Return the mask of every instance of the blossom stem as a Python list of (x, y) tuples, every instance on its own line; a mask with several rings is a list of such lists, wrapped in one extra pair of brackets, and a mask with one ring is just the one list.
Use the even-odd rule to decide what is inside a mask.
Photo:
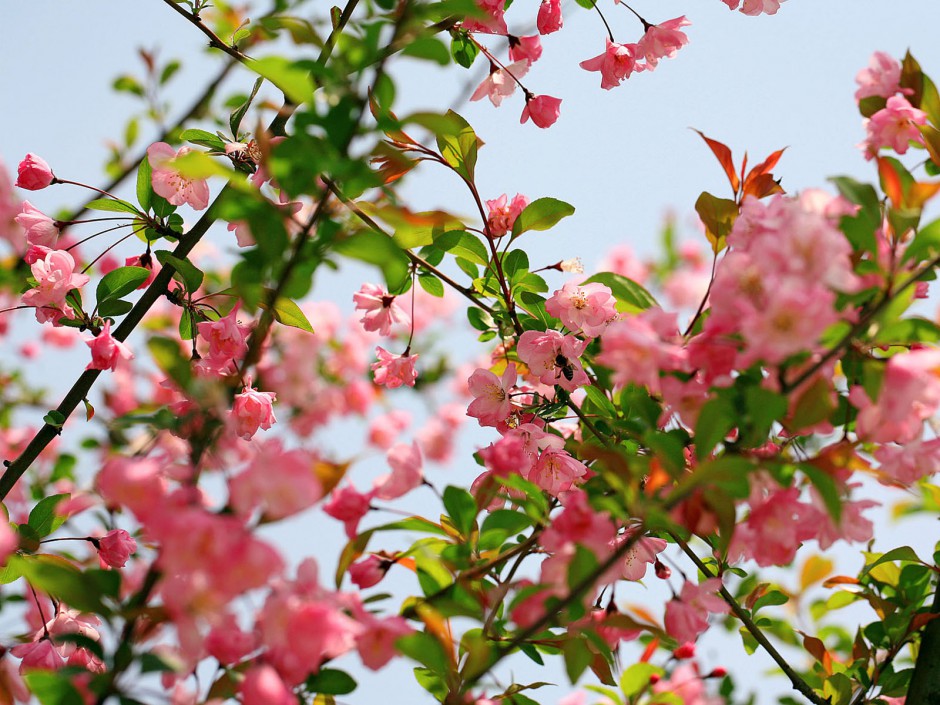
[[(771, 657), (789, 679), (794, 688), (815, 705), (829, 705), (828, 701), (819, 696), (808, 684), (789, 664), (785, 658), (781, 655), (753, 620), (747, 610), (746, 611), (723, 585), (719, 590), (720, 595), (730, 607), (734, 614), (745, 626), (749, 632)], [(691, 548), (686, 541), (673, 532), (668, 532), (670, 536), (696, 566), (700, 572), (708, 578), (714, 578), (718, 577), (698, 556)]]
[[(615, 43), (615, 38), (610, 26), (607, 21), (605, 16), (598, 6), (596, 0), (592, 0), (592, 4), (594, 9), (600, 17), (605, 27), (609, 37), (611, 43)], [(645, 26), (647, 26), (644, 20), (640, 18), (644, 23)]]
[(198, 29), (209, 38), (209, 46), (222, 51), (237, 61), (247, 65), (252, 59), (241, 52), (234, 46), (226, 43), (208, 27), (204, 24), (200, 16), (186, 11), (178, 4), (172, 0), (163, 0), (166, 4), (179, 14), (185, 18)]
[(644, 32), (648, 31), (653, 25), (646, 20), (633, 9), (630, 5), (625, 2), (620, 3), (626, 8), (640, 20), (644, 27)]
[(525, 87), (517, 77), (510, 71), (508, 67), (495, 56), (481, 43), (472, 36), (472, 34), (468, 34), (467, 36), (476, 47), (489, 59), (491, 63), (496, 65), (515, 81), (515, 82), (523, 91), (528, 92)]

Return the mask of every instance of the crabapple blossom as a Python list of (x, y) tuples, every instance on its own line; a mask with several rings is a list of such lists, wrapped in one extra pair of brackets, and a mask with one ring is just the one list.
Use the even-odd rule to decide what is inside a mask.
[(41, 322), (51, 321), (55, 322), (61, 317), (74, 317), (74, 312), (66, 303), (66, 297), (71, 290), (80, 288), (91, 279), (87, 274), (75, 273), (76, 264), (71, 255), (63, 250), (51, 250), (42, 257), (31, 263), (31, 272), (38, 285), (23, 294), (22, 301), (24, 305), (35, 307), (37, 320)]
[(463, 28), (471, 32), (477, 32), (501, 35), (508, 35), (508, 29), (504, 17), (504, 3), (499, 0), (476, 0), (476, 4), (483, 16), (479, 17), (468, 17), (462, 22)]
[(592, 72), (596, 71), (601, 73), (601, 88), (609, 90), (617, 86), (634, 72), (643, 68), (637, 67), (636, 60), (638, 46), (634, 44), (618, 44), (607, 38), (605, 51), (596, 57), (580, 62), (580, 68)]
[(879, 464), (879, 469), (883, 476), (878, 480), (885, 484), (892, 481), (908, 486), (914, 484), (923, 477), (927, 477), (940, 471), (940, 439), (934, 438), (927, 440), (917, 438), (903, 445), (881, 445), (875, 451), (874, 455)]
[(927, 117), (925, 112), (912, 106), (904, 96), (894, 95), (887, 99), (886, 106), (865, 120), (864, 124), (867, 134), (866, 139), (860, 146), (864, 148), (866, 159), (873, 159), (881, 148), (887, 147), (899, 154), (905, 154), (912, 142), (923, 146), (923, 137), (917, 126), (926, 125)]
[(28, 244), (41, 246), (54, 249), (56, 241), (59, 235), (59, 230), (54, 220), (43, 213), (27, 201), (23, 201), (21, 211), (14, 219), (24, 230)]
[(509, 47), (509, 56), (511, 61), (515, 62), (525, 60), (531, 65), (541, 57), (542, 51), (541, 41), (539, 35), (517, 37), (512, 35), (508, 35)]
[(287, 686), (272, 666), (262, 663), (249, 669), (245, 674), (244, 678), (239, 686), (239, 691), (243, 705), (295, 705), (297, 699), (291, 688)]
[(716, 594), (721, 586), (721, 580), (717, 578), (710, 578), (699, 584), (685, 581), (680, 594), (666, 605), (664, 624), (666, 631), (680, 643), (694, 642), (700, 634), (708, 628), (708, 613), (724, 614), (729, 611), (728, 605)]
[(394, 444), (396, 437), (411, 425), (412, 420), (411, 415), (408, 411), (401, 409), (394, 409), (388, 413), (375, 418), (369, 423), (368, 438), (369, 443), (383, 450), (388, 450)]
[(887, 99), (900, 91), (901, 65), (895, 58), (884, 52), (876, 51), (870, 58), (868, 67), (860, 70), (855, 79), (859, 87), (855, 94), (855, 98), (859, 101), (865, 98), (878, 96)]
[(512, 94), (517, 86), (517, 79), (521, 79), (527, 72), (530, 64), (528, 60), (523, 59), (501, 68), (491, 63), (490, 73), (480, 84), (471, 96), (469, 101), (477, 101), (487, 97), (494, 106), (498, 107), (504, 99)]
[(101, 538), (94, 539), (94, 544), (97, 550), (102, 567), (122, 568), (131, 555), (137, 550), (136, 540), (124, 529), (114, 529)]
[[(780, 9), (780, 4), (786, 0), (744, 0), (744, 4), (739, 11), (746, 15), (756, 16), (762, 13), (773, 15)], [(742, 0), (721, 0), (732, 10), (737, 9)]]
[(375, 555), (370, 555), (365, 558), (354, 563), (349, 567), (348, 572), (351, 580), (359, 589), (363, 590), (378, 584), (385, 576), (392, 564), (389, 560), (381, 558)]
[(257, 444), (257, 453), (245, 469), (229, 479), (229, 502), (240, 516), (246, 517), (259, 508), (265, 520), (279, 520), (306, 510), (322, 498), (324, 491), (315, 471), (317, 456), (309, 451), (300, 448), (286, 451), (278, 439)]
[(276, 421), (273, 409), (276, 394), (272, 392), (259, 392), (251, 386), (251, 378), (249, 377), (246, 382), (243, 392), (235, 395), (234, 401), (230, 416), (234, 423), (236, 435), (246, 440), (250, 440), (259, 429), (268, 430)]
[(423, 459), (418, 443), (414, 442), (410, 445), (398, 444), (394, 446), (387, 452), (386, 457), (392, 472), (375, 480), (373, 493), (375, 497), (385, 500), (390, 500), (398, 498), (418, 487), (422, 484), (424, 478), (422, 473)]
[(83, 337), (91, 352), (92, 359), (85, 369), (89, 370), (115, 370), (120, 359), (130, 360), (134, 357), (129, 347), (124, 343), (114, 338), (110, 331), (110, 319), (105, 321), (102, 331), (95, 337)]
[(580, 357), (589, 343), (569, 335), (563, 335), (557, 331), (548, 331), (526, 331), (520, 336), (517, 351), (519, 358), (542, 383), (550, 386), (557, 385), (570, 392), (590, 382), (580, 362)]
[(526, 122), (531, 118), (534, 124), (541, 128), (548, 128), (556, 122), (560, 113), (560, 109), (561, 99), (545, 95), (535, 95), (526, 93), (526, 103), (520, 119), (521, 124)]
[(503, 194), (496, 199), (485, 201), (488, 210), (486, 226), (486, 231), (490, 238), (500, 238), (511, 231), (516, 220), (529, 203), (528, 197), (517, 193), (510, 203), (507, 195)]
[(171, 205), (178, 206), (186, 203), (196, 210), (202, 210), (208, 206), (209, 190), (207, 180), (184, 177), (172, 164), (173, 160), (191, 152), (191, 148), (184, 146), (175, 151), (168, 143), (158, 142), (147, 148), (148, 161), (152, 169), (151, 181), (154, 192), (168, 201)]
[(478, 368), (468, 380), (468, 387), (470, 392), (475, 398), (470, 404), (466, 412), (468, 416), (478, 419), (481, 426), (495, 426), (506, 419), (509, 415), (513, 404), (509, 395), (516, 381), (517, 376), (516, 365), (508, 364), (500, 377), (489, 370)]
[(407, 312), (396, 301), (397, 297), (388, 293), (379, 286), (366, 282), (353, 296), (356, 310), (365, 312), (360, 322), (365, 330), (371, 332), (377, 332), (383, 336), (390, 335), (392, 325), (399, 325), (405, 328), (411, 324), (411, 319)]
[(579, 285), (569, 281), (560, 290), (556, 290), (545, 304), (546, 312), (559, 319), (572, 333), (579, 333), (589, 338), (598, 337), (607, 327), (608, 323), (617, 317), (616, 302), (609, 287), (595, 282)]
[(359, 522), (370, 509), (370, 503), (375, 495), (374, 490), (365, 494), (358, 492), (351, 484), (334, 490), (329, 499), (323, 506), (323, 511), (330, 516), (344, 523), (346, 533), (349, 538), (355, 537)]
[(541, 453), (533, 466), (528, 472), (527, 479), (537, 485), (551, 495), (556, 496), (571, 489), (576, 482), (587, 475), (588, 471), (586, 466), (564, 450), (556, 449), (548, 449)]
[(55, 178), (50, 166), (40, 157), (32, 153), (28, 153), (18, 166), (18, 177), (15, 184), (17, 187), (29, 190), (40, 190), (45, 188), (54, 182)]
[(674, 58), (680, 48), (688, 44), (688, 37), (679, 29), (691, 24), (684, 15), (662, 23), (649, 26), (643, 36), (636, 45), (635, 54), (646, 59), (646, 68), (651, 70), (657, 67), (660, 58)]
[(198, 333), (209, 345), (208, 353), (204, 355), (200, 361), (199, 368), (211, 374), (227, 374), (235, 371), (236, 366), (248, 349), (247, 339), (250, 332), (250, 326), (240, 323), (237, 319), (239, 306), (237, 304), (228, 314), (214, 321), (204, 321), (197, 324)]
[(800, 491), (797, 487), (779, 488), (769, 481), (755, 484), (748, 501), (751, 510), (746, 520), (737, 524), (729, 551), (729, 556), (746, 559), (754, 559), (759, 566), (787, 565), (793, 561), (797, 551), (804, 541), (814, 538), (820, 526), (820, 513), (815, 507), (799, 501)]
[(553, 33), (561, 29), (563, 25), (563, 21), (561, 4), (561, 0), (542, 0), (537, 15), (537, 29), (541, 35)]
[(683, 370), (687, 365), (687, 353), (678, 342), (678, 331), (675, 325), (675, 314), (667, 314), (660, 309), (649, 309), (641, 314), (625, 317), (609, 325), (601, 338), (602, 352), (597, 356), (596, 360), (614, 371), (614, 383), (618, 385), (637, 384), (646, 386), (654, 393), (660, 390), (660, 372)]
[(414, 366), (419, 355), (393, 355), (380, 346), (376, 346), (378, 361), (372, 364), (371, 368), (374, 373), (374, 381), (376, 385), (383, 386), (393, 389), (405, 385), (413, 387), (417, 378), (417, 373)]
[[(622, 579), (635, 581), (640, 580), (645, 576), (648, 566), (657, 563), (657, 555), (666, 548), (667, 542), (660, 538), (648, 536), (642, 536), (635, 540), (632, 546), (624, 553), (621, 575)], [(614, 550), (622, 543), (632, 539), (638, 530), (634, 528), (630, 528), (611, 542), (610, 549)]]
[(699, 673), (697, 665), (693, 663), (682, 663), (675, 668), (668, 679), (662, 679), (653, 684), (652, 689), (655, 694), (671, 694), (685, 705), (725, 705), (725, 699), (719, 696), (709, 696), (706, 691), (705, 684)]

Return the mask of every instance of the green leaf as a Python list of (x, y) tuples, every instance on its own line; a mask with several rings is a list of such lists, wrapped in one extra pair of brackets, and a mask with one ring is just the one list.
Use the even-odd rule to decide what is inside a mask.
[(444, 115), (451, 124), (451, 129), (437, 133), (437, 144), (443, 158), (456, 172), (469, 181), (473, 181), (479, 143), (479, 139), (473, 129), (462, 116), (450, 110)]
[(443, 501), (445, 509), (456, 527), (464, 536), (468, 536), (474, 527), (475, 519), (478, 510), (473, 496), (465, 490), (449, 485), (443, 492)]
[(98, 305), (98, 314), (102, 317), (115, 317), (123, 315), (129, 312), (133, 307), (133, 303), (119, 299), (109, 299)]
[(566, 639), (562, 646), (566, 670), (568, 676), (571, 684), (575, 684), (584, 671), (587, 669), (594, 657), (587, 645), (585, 639)]
[(479, 52), (479, 49), (466, 32), (458, 31), (452, 32), (452, 38), (450, 52), (456, 62), (465, 68), (470, 68)]
[[(309, 333), (314, 333), (313, 327), (300, 307), (292, 300), (288, 298), (282, 297), (277, 299), (274, 305), (274, 317), (276, 321), (284, 325), (300, 329)], [(265, 307), (264, 302), (260, 306)]]
[(48, 424), (48, 425), (61, 428), (66, 421), (66, 417), (57, 410), (50, 410), (43, 418), (44, 423)]
[(730, 233), (738, 214), (738, 207), (734, 200), (719, 198), (707, 192), (702, 192), (695, 204), (695, 209), (706, 228), (706, 235), (712, 246), (713, 251), (717, 253), (724, 249), (726, 236)]
[(837, 525), (840, 521), (842, 510), (842, 501), (839, 487), (832, 475), (827, 472), (807, 463), (803, 463), (798, 466), (810, 480), (823, 500), (828, 512)]
[(438, 39), (429, 36), (415, 38), (409, 41), (401, 52), (402, 55), (432, 61), (440, 65), (445, 66), (450, 63), (451, 55), (446, 45)]
[(531, 202), (520, 214), (514, 223), (512, 230), (512, 239), (516, 238), (525, 232), (533, 230), (542, 231), (550, 229), (562, 219), (573, 214), (576, 210), (573, 206), (563, 201), (554, 198), (544, 197)]
[(641, 692), (649, 686), (651, 676), (662, 674), (662, 669), (649, 663), (643, 662), (639, 662), (628, 667), (621, 676), (619, 685), (624, 696), (629, 699)]
[(434, 245), (454, 255), (483, 266), (487, 265), (489, 261), (489, 254), (483, 242), (477, 237), (466, 231), (450, 231), (438, 236), (434, 239)]
[(105, 275), (98, 284), (96, 291), (96, 297), (99, 304), (109, 299), (119, 299), (132, 292), (150, 276), (150, 270), (142, 267), (126, 266), (113, 270)]
[(263, 81), (263, 78), (258, 78), (254, 84), (251, 92), (245, 102), (240, 105), (231, 113), (229, 123), (233, 137), (237, 140), (241, 122), (251, 105)]
[(917, 233), (914, 238), (904, 252), (903, 262), (911, 261), (919, 263), (935, 256), (940, 252), (940, 218), (922, 227)]
[(877, 242), (874, 234), (881, 226), (882, 222), (880, 200), (874, 187), (851, 178), (843, 176), (830, 179), (836, 186), (842, 196), (854, 204), (861, 206), (860, 210), (853, 216), (844, 216), (840, 223), (840, 228), (846, 235), (855, 249), (873, 252), (877, 251)]
[(440, 642), (430, 634), (417, 632), (398, 639), (395, 646), (402, 654), (420, 663), (436, 674), (446, 676), (449, 669), (449, 662)]
[(285, 58), (277, 56), (271, 56), (248, 62), (247, 66), (264, 78), (268, 80), (280, 90), (293, 102), (299, 105), (312, 102), (314, 87), (310, 71)]
[(338, 695), (345, 695), (354, 691), (358, 683), (346, 672), (337, 669), (323, 668), (316, 673), (308, 677), (304, 685), (309, 692), (321, 694)]
[(874, 568), (886, 562), (896, 562), (901, 561), (921, 563), (921, 562), (915, 551), (910, 546), (901, 546), (888, 551), (872, 562), (866, 565), (862, 571), (862, 575), (866, 575)]
[(160, 263), (164, 266), (170, 266), (175, 270), (174, 277), (184, 285), (187, 291), (191, 294), (196, 292), (202, 284), (204, 279), (204, 273), (188, 260), (179, 258), (168, 251), (163, 250), (159, 250), (154, 253)]
[(137, 171), (136, 192), (137, 198), (141, 209), (145, 212), (150, 210), (153, 193), (152, 188), (152, 168), (147, 157), (144, 157), (141, 161)]
[(384, 274), (389, 291), (399, 290), (408, 275), (410, 261), (403, 251), (388, 237), (372, 230), (363, 230), (335, 243), (334, 249), (341, 254), (378, 266)]
[(23, 678), (30, 692), (34, 695), (41, 705), (84, 705), (85, 701), (71, 681), (72, 674), (57, 671), (33, 670), (24, 675)]
[(621, 275), (609, 272), (602, 272), (589, 277), (584, 283), (598, 282), (610, 288), (613, 295), (618, 303), (617, 309), (622, 313), (636, 313), (658, 305), (657, 301), (644, 287), (630, 279)]
[(529, 261), (526, 252), (520, 249), (509, 251), (503, 256), (502, 263), (503, 272), (510, 281), (520, 278), (522, 274), (528, 272), (529, 266)]
[(776, 606), (785, 604), (789, 601), (789, 597), (783, 593), (777, 590), (769, 590), (755, 601), (752, 608), (752, 614), (767, 606)]
[(215, 151), (225, 152), (225, 141), (216, 134), (200, 129), (186, 129), (179, 136), (180, 140), (203, 146)]
[(121, 575), (114, 571), (90, 570), (82, 572), (63, 559), (48, 555), (39, 556), (18, 556), (13, 559), (21, 563), (20, 569), (29, 583), (34, 587), (64, 601), (75, 609), (105, 616), (111, 615), (112, 610), (103, 603), (103, 597), (117, 597)]
[(726, 398), (718, 397), (707, 402), (701, 409), (695, 429), (695, 453), (698, 460), (706, 458), (737, 424), (735, 411), (733, 406)]
[(57, 505), (71, 495), (68, 494), (56, 494), (41, 499), (30, 512), (27, 524), (37, 533), (40, 538), (44, 538), (50, 534), (64, 522), (65, 518), (57, 515), (55, 511)]
[(116, 199), (103, 198), (90, 201), (85, 207), (91, 210), (113, 212), (122, 212), (140, 215), (139, 210), (134, 206), (128, 202)]
[(418, 282), (422, 289), (433, 296), (440, 298), (444, 296), (445, 292), (443, 283), (437, 277), (432, 274), (423, 274), (418, 277)]

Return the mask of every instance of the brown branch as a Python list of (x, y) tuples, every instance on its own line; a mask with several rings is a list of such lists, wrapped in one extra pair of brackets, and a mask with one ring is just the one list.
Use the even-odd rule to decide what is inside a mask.
[[(771, 657), (789, 679), (794, 688), (815, 705), (830, 705), (828, 701), (819, 696), (797, 672), (791, 667), (787, 661), (777, 650), (747, 612), (723, 585), (718, 592), (737, 617), (745, 626), (749, 632)], [(719, 577), (712, 572), (682, 538), (675, 534), (670, 532), (670, 536), (704, 575), (710, 578)]]
[(252, 59), (233, 46), (225, 43), (208, 27), (203, 22), (201, 17), (185, 10), (178, 4), (172, 0), (163, 0), (163, 2), (187, 20), (209, 38), (209, 46), (222, 51), (239, 62), (247, 65)]

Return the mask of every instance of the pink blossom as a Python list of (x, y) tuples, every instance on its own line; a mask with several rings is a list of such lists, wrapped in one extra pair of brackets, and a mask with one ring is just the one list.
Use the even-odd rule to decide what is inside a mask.
[(373, 492), (363, 494), (359, 492), (351, 485), (345, 485), (344, 487), (334, 490), (328, 502), (323, 505), (323, 511), (330, 516), (344, 523), (347, 536), (352, 539), (356, 536), (358, 524), (369, 510), (371, 501), (374, 496)]
[(266, 520), (279, 520), (306, 510), (323, 497), (323, 488), (314, 470), (318, 457), (311, 452), (300, 448), (289, 451), (284, 450), (279, 439), (256, 444), (257, 453), (246, 469), (229, 479), (229, 502), (240, 516), (246, 517), (259, 508)]
[(866, 140), (859, 146), (864, 147), (866, 160), (874, 158), (880, 149), (887, 147), (899, 154), (905, 154), (911, 142), (923, 145), (923, 137), (916, 126), (925, 125), (927, 121), (926, 112), (913, 107), (904, 96), (894, 95), (887, 99), (886, 106), (864, 121), (867, 134)]
[(20, 666), (20, 674), (35, 670), (56, 670), (65, 666), (65, 660), (49, 638), (41, 638), (35, 641), (15, 646), (10, 649), (12, 655), (22, 659)]
[(208, 653), (224, 665), (233, 665), (241, 660), (256, 648), (256, 638), (254, 634), (245, 631), (240, 628), (234, 615), (226, 613), (214, 624), (205, 641), (205, 646)]
[(512, 35), (508, 35), (509, 47), (509, 54), (510, 60), (514, 62), (524, 60), (528, 61), (531, 64), (538, 60), (542, 54), (542, 48), (539, 35), (517, 37)]
[(18, 177), (15, 184), (18, 187), (29, 190), (40, 190), (45, 188), (54, 182), (55, 178), (50, 166), (41, 158), (32, 153), (28, 153), (18, 166)]
[(478, 101), (487, 96), (494, 106), (498, 107), (503, 99), (511, 95), (515, 91), (517, 84), (517, 79), (521, 79), (527, 72), (529, 67), (529, 60), (520, 60), (501, 68), (491, 63), (491, 69), (489, 74), (480, 84), (470, 97), (470, 101)]
[(561, 0), (542, 0), (538, 11), (537, 20), (537, 26), (538, 30), (541, 35), (549, 34), (557, 31), (561, 29), (563, 25), (563, 21), (561, 4)]
[(577, 481), (584, 477), (588, 472), (587, 467), (564, 450), (554, 449), (548, 449), (540, 454), (534, 465), (529, 471), (526, 479), (535, 484), (553, 496), (557, 496), (572, 489)]
[(24, 230), (28, 244), (41, 246), (54, 249), (59, 234), (59, 230), (55, 221), (33, 206), (27, 201), (23, 201), (21, 211), (14, 219)]
[(31, 264), (31, 272), (37, 283), (36, 287), (24, 293), (22, 299), (24, 305), (37, 307), (36, 316), (39, 321), (57, 320), (61, 316), (74, 317), (72, 310), (66, 303), (66, 297), (70, 291), (81, 287), (89, 281), (90, 276), (75, 272), (76, 265), (74, 260), (68, 252), (61, 250), (53, 250)]
[(245, 674), (244, 678), (239, 687), (239, 691), (243, 705), (296, 705), (297, 699), (292, 690), (284, 682), (272, 666), (262, 663), (250, 668)]
[[(786, 0), (744, 0), (744, 3), (740, 10), (743, 14), (751, 16), (756, 16), (762, 13), (773, 15), (779, 10), (780, 4)], [(737, 9), (742, 0), (721, 0), (732, 10)]]
[[(624, 554), (622, 566), (622, 580), (641, 580), (646, 574), (648, 565), (654, 564), (657, 560), (657, 555), (663, 551), (668, 544), (665, 540), (649, 536), (640, 536)], [(609, 546), (613, 551), (622, 543), (631, 539), (636, 533), (638, 529), (630, 528), (622, 534)]]
[(123, 568), (130, 556), (137, 550), (137, 542), (128, 532), (122, 529), (114, 529), (101, 538), (94, 539), (94, 543), (97, 550), (102, 567)]
[(799, 501), (800, 490), (794, 487), (782, 489), (771, 483), (756, 485), (749, 500), (751, 510), (746, 521), (740, 522), (736, 528), (728, 554), (736, 558), (752, 558), (762, 567), (774, 565), (783, 566), (792, 562), (802, 543), (815, 537), (822, 518), (818, 509), (811, 505)]
[(597, 71), (601, 73), (601, 87), (606, 90), (619, 86), (621, 82), (630, 76), (634, 71), (639, 70), (636, 64), (636, 55), (638, 48), (638, 44), (620, 44), (613, 42), (608, 38), (606, 42), (606, 48), (603, 53), (591, 59), (580, 62), (580, 68), (589, 71)]
[(396, 301), (397, 297), (388, 293), (379, 286), (366, 282), (353, 296), (356, 310), (364, 311), (365, 313), (360, 321), (366, 331), (377, 332), (383, 336), (389, 335), (392, 325), (399, 325), (405, 328), (411, 324), (411, 318)]
[(930, 476), (940, 471), (940, 438), (933, 438), (929, 440), (916, 438), (910, 442), (903, 445), (881, 445), (876, 449), (874, 454), (880, 465), (879, 469), (884, 477), (879, 479), (883, 484), (887, 484), (887, 479), (909, 487), (922, 478)]
[(721, 586), (720, 578), (710, 578), (699, 584), (686, 581), (679, 596), (667, 603), (664, 620), (664, 625), (668, 634), (676, 639), (679, 643), (694, 642), (700, 634), (708, 628), (708, 613), (726, 614), (729, 610), (728, 605), (716, 594)]
[(348, 571), (351, 581), (360, 589), (366, 589), (379, 583), (385, 576), (392, 564), (389, 560), (380, 557), (375, 555), (370, 555), (365, 558), (350, 565)]
[(380, 477), (375, 480), (373, 493), (375, 497), (385, 500), (390, 500), (398, 498), (419, 487), (423, 481), (423, 475), (422, 471), (423, 459), (419, 446), (414, 441), (411, 445), (399, 444), (392, 447), (386, 454), (387, 461), (392, 469), (392, 473)]
[(412, 420), (411, 415), (408, 411), (401, 409), (395, 409), (374, 419), (369, 423), (368, 438), (369, 443), (383, 450), (388, 450), (394, 444), (396, 437), (409, 427)]
[(598, 270), (604, 272), (611, 272), (619, 274), (640, 284), (644, 283), (649, 275), (649, 268), (637, 258), (632, 248), (626, 244), (613, 247), (598, 265)]
[(209, 196), (209, 189), (206, 179), (193, 179), (182, 176), (177, 169), (172, 166), (172, 160), (193, 151), (188, 147), (182, 147), (177, 151), (163, 141), (151, 145), (147, 150), (148, 158), (152, 171), (151, 180), (153, 189), (156, 194), (166, 199), (172, 205), (177, 206), (187, 203), (196, 210), (202, 210), (208, 206)]
[(551, 298), (546, 301), (545, 306), (547, 312), (558, 319), (573, 333), (579, 333), (589, 338), (598, 337), (607, 327), (608, 323), (617, 318), (616, 302), (609, 287), (596, 282), (579, 285), (568, 281), (561, 290), (556, 290)]
[(484, 17), (467, 17), (461, 24), (466, 31), (502, 35), (508, 35), (508, 29), (504, 17), (504, 3), (500, 0), (476, 0), (476, 4), (482, 13)]
[(709, 696), (706, 691), (705, 684), (700, 675), (695, 663), (682, 663), (675, 668), (668, 679), (662, 679), (653, 684), (653, 693), (672, 694), (684, 705), (725, 705), (725, 699), (719, 696)]
[(237, 319), (239, 305), (236, 305), (228, 314), (215, 321), (204, 321), (197, 324), (198, 333), (209, 345), (208, 353), (200, 361), (201, 368), (211, 374), (224, 374), (234, 371), (235, 364), (242, 359), (248, 348), (247, 339), (251, 330), (250, 326), (240, 323)]
[(590, 382), (580, 362), (580, 357), (589, 343), (570, 335), (566, 336), (554, 330), (544, 332), (536, 331), (525, 331), (520, 337), (517, 349), (518, 357), (542, 383), (550, 386), (557, 385), (570, 392)]
[(12, 529), (8, 521), (0, 521), (0, 566), (6, 565), (8, 560), (18, 547), (19, 537), (17, 533)]
[(414, 632), (403, 617), (393, 616), (382, 619), (377, 618), (364, 610), (360, 609), (356, 617), (363, 629), (356, 635), (356, 648), (364, 665), (371, 670), (378, 670), (385, 666), (397, 653), (395, 647), (396, 641), (402, 637)]
[(405, 385), (413, 387), (417, 378), (417, 373), (414, 366), (419, 355), (393, 355), (378, 345), (375, 351), (379, 360), (371, 365), (374, 375), (374, 381), (376, 385), (383, 386), (393, 389)]
[(561, 503), (565, 509), (555, 517), (543, 533), (540, 540), (541, 545), (548, 551), (559, 551), (565, 544), (574, 543), (588, 548), (598, 555), (605, 554), (616, 537), (616, 525), (608, 513), (595, 510), (589, 503), (586, 493), (577, 489), (561, 495)]
[(251, 380), (249, 377), (242, 393), (236, 395), (230, 415), (235, 424), (235, 434), (246, 440), (250, 440), (259, 429), (268, 430), (276, 421), (273, 409), (276, 394), (272, 392), (260, 392), (251, 387)]
[(544, 129), (549, 127), (557, 121), (560, 113), (560, 109), (561, 99), (545, 95), (535, 95), (528, 93), (526, 95), (526, 103), (520, 119), (520, 124), (525, 123), (530, 117), (536, 126)]
[(124, 343), (114, 338), (110, 331), (110, 320), (105, 320), (104, 326), (99, 334), (93, 337), (82, 336), (91, 351), (92, 360), (84, 369), (89, 370), (115, 370), (120, 359), (130, 360), (134, 357), (129, 347)]
[(508, 364), (501, 377), (497, 377), (494, 373), (489, 370), (478, 368), (468, 380), (468, 387), (471, 394), (475, 397), (467, 409), (467, 415), (478, 419), (480, 426), (496, 426), (508, 417), (513, 406), (509, 394), (516, 382), (517, 374), (515, 365)]
[(135, 458), (113, 457), (106, 462), (96, 478), (97, 489), (109, 508), (115, 509), (128, 508), (136, 515), (139, 520), (145, 521), (152, 511), (159, 509), (161, 498), (167, 494), (168, 488), (167, 481), (156, 460), (149, 458)]
[(492, 238), (500, 238), (511, 231), (516, 220), (529, 203), (528, 197), (517, 193), (510, 203), (507, 195), (503, 194), (496, 199), (486, 201), (488, 211), (486, 229), (488, 236)]
[(859, 87), (855, 94), (855, 98), (858, 102), (865, 98), (876, 96), (888, 98), (900, 91), (901, 65), (895, 58), (884, 52), (876, 51), (870, 58), (868, 67), (860, 70), (855, 79)]
[(660, 388), (660, 373), (684, 369), (687, 365), (687, 353), (679, 343), (678, 330), (675, 326), (675, 314), (667, 314), (659, 309), (650, 309), (639, 315), (625, 317), (609, 325), (601, 338), (602, 352), (596, 357), (597, 361), (613, 370), (615, 385), (639, 384), (646, 386), (656, 394)]
[(684, 15), (662, 23), (647, 27), (645, 34), (639, 41), (637, 45), (636, 54), (646, 58), (646, 68), (655, 69), (660, 58), (674, 58), (679, 49), (688, 43), (688, 38), (679, 28), (691, 25)]

